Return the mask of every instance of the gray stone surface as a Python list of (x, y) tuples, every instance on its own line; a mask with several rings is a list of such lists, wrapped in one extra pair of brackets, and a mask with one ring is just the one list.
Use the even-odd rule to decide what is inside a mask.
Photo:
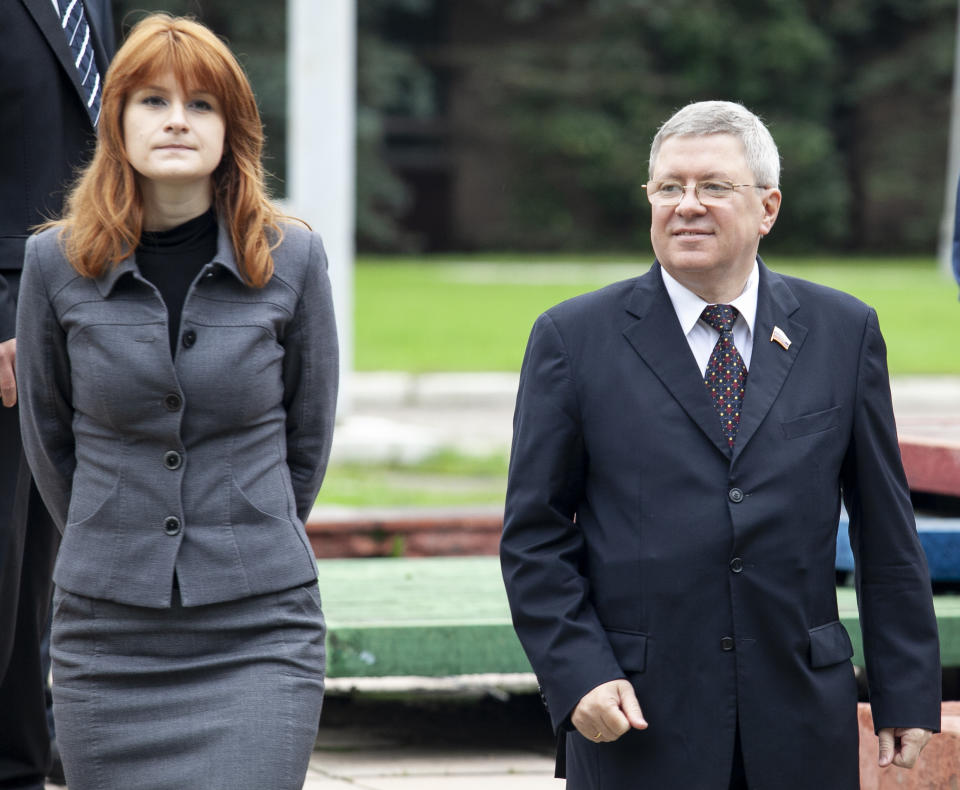
[[(484, 455), (508, 452), (512, 433), (512, 416), (518, 380), (517, 373), (455, 373), (413, 374), (401, 372), (354, 373), (352, 408), (338, 420), (333, 447), (333, 460), (383, 462), (387, 461), (414, 462), (443, 449), (452, 449), (465, 454)], [(902, 423), (933, 418), (952, 417), (960, 420), (960, 376), (910, 376), (893, 379), (891, 386), (898, 421)]]

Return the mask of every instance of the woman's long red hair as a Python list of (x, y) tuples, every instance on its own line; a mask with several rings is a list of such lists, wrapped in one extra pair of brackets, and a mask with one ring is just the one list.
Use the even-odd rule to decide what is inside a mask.
[(131, 255), (139, 242), (143, 226), (143, 201), (132, 166), (126, 157), (121, 118), (129, 95), (156, 77), (171, 72), (186, 91), (202, 90), (213, 94), (219, 102), (225, 119), (224, 157), (212, 175), (215, 210), (228, 227), (240, 271), (250, 286), (263, 287), (273, 274), (272, 250), (281, 242), (280, 215), (266, 196), (262, 163), (263, 130), (255, 98), (244, 71), (226, 45), (206, 27), (194, 20), (153, 13), (135, 25), (111, 64), (104, 83), (96, 153), (66, 201), (65, 217), (48, 225), (61, 226), (65, 252), (70, 263), (82, 276), (97, 277)]

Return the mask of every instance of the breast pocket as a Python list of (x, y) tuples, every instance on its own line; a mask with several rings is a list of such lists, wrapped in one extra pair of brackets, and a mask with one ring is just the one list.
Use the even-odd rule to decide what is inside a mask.
[(807, 414), (782, 422), (781, 425), (785, 439), (792, 439), (833, 429), (839, 426), (842, 406), (835, 406), (828, 409)]
[(88, 418), (99, 424), (108, 424), (121, 431), (130, 426), (155, 419), (160, 400), (174, 386), (165, 326), (159, 323), (83, 324), (69, 333), (67, 339), (75, 410), (80, 419)]

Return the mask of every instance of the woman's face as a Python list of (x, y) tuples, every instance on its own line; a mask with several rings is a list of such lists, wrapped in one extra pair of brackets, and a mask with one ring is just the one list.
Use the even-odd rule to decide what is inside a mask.
[(221, 161), (224, 149), (225, 123), (220, 104), (212, 94), (202, 91), (186, 93), (170, 71), (131, 93), (124, 108), (122, 122), (126, 155), (133, 168), (144, 178), (154, 182), (173, 185), (209, 184), (211, 175)]

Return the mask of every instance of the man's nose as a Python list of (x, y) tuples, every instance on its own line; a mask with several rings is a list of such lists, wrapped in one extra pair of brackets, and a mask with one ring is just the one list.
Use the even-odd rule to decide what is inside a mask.
[(698, 198), (695, 184), (684, 188), (680, 201), (675, 208), (675, 212), (681, 215), (695, 213), (703, 213), (705, 208)]

